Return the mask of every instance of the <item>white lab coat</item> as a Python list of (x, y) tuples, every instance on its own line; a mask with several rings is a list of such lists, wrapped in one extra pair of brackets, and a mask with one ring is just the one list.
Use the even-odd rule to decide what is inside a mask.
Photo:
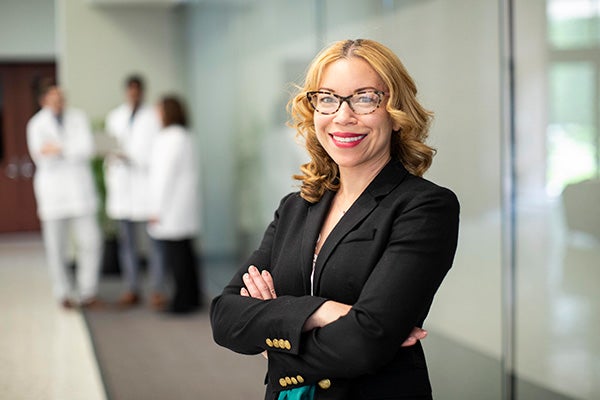
[(124, 157), (110, 155), (106, 158), (105, 167), (105, 181), (107, 189), (106, 208), (108, 216), (114, 219), (123, 219), (135, 221), (146, 221), (149, 216), (148, 187), (148, 170), (152, 143), (160, 129), (160, 125), (157, 113), (152, 107), (141, 105), (134, 117), (130, 122), (132, 107), (128, 104), (123, 104), (109, 113), (106, 119), (106, 127), (107, 133), (115, 137), (120, 148), (116, 151)]
[[(30, 154), (36, 165), (36, 170), (33, 183), (39, 218), (45, 220), (85, 216), (96, 212), (98, 203), (90, 162), (94, 152), (94, 143), (88, 118), (83, 111), (74, 109), (65, 109), (63, 113), (63, 123), (61, 128), (50, 108), (43, 108), (31, 118), (27, 125), (27, 141)], [(62, 148), (62, 153), (58, 155), (41, 155), (41, 149), (47, 142), (54, 142)]]
[(154, 217), (158, 218), (158, 222), (148, 224), (148, 232), (153, 238), (161, 240), (179, 240), (193, 237), (199, 230), (200, 221), (198, 184), (199, 166), (195, 144), (192, 136), (183, 126), (171, 125), (161, 131), (154, 143), (150, 166), (150, 189), (151, 212)]

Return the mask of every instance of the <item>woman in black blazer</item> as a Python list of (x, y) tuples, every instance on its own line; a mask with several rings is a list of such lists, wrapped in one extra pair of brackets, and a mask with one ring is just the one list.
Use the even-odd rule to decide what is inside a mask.
[(290, 103), (293, 122), (311, 157), (295, 178), (301, 181), (301, 190), (283, 198), (260, 245), (211, 305), (211, 320), (215, 342), (241, 354), (266, 354), (268, 361), (266, 399), (432, 399), (431, 390), (423, 350), (418, 339), (423, 337), (420, 330), (438, 288), (452, 263), (457, 243), (459, 204), (453, 193), (420, 177), (432, 162), (434, 150), (425, 144), (432, 115), (417, 102), (415, 84), (398, 58), (387, 47), (370, 40), (349, 40), (335, 43), (321, 52), (311, 64), (303, 87)]

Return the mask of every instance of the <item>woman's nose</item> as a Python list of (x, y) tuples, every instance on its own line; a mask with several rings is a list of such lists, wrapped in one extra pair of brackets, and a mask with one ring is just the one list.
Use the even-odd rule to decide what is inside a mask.
[(356, 120), (354, 111), (351, 108), (347, 101), (343, 101), (340, 107), (335, 115), (334, 122), (342, 124), (346, 124), (355, 122)]

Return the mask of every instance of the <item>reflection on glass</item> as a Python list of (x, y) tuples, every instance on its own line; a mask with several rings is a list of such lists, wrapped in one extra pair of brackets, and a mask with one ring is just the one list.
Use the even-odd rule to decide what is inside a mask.
[(595, 96), (595, 70), (593, 64), (586, 62), (563, 62), (550, 65), (549, 82), (549, 123), (547, 131), (548, 146), (547, 191), (549, 195), (559, 195), (566, 184), (591, 178), (597, 173), (596, 156), (596, 121), (594, 100)]
[(600, 0), (548, 0), (547, 5), (547, 9), (549, 36), (548, 38), (552, 47), (559, 48), (588, 47), (595, 45), (600, 41)]

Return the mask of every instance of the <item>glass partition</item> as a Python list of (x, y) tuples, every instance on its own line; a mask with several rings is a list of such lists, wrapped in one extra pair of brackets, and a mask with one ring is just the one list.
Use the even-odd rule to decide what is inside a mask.
[[(286, 126), (285, 106), (293, 83), (301, 80), (307, 64), (321, 47), (337, 39), (370, 38), (383, 42), (397, 53), (417, 82), (423, 104), (436, 113), (429, 142), (439, 150), (427, 178), (454, 190), (462, 203), (460, 241), (454, 265), (438, 293), (426, 325), (431, 334), (424, 342), (436, 398), (449, 400), (517, 398), (532, 399), (598, 398), (600, 370), (598, 332), (598, 295), (593, 294), (593, 283), (600, 279), (597, 211), (597, 190), (594, 182), (577, 185), (578, 180), (598, 177), (598, 49), (592, 46), (594, 58), (581, 58), (581, 50), (597, 44), (598, 1), (586, 0), (376, 0), (318, 0), (299, 2), (273, 0), (188, 3), (185, 9), (189, 95), (203, 160), (205, 227), (202, 240), (208, 281), (213, 294), (220, 290), (239, 263), (257, 244), (281, 197), (296, 188), (291, 176), (307, 157), (294, 140), (294, 132)], [(508, 356), (503, 348), (502, 303), (502, 271), (512, 267), (516, 274), (514, 348), (515, 391), (502, 390), (502, 361)], [(501, 30), (511, 29), (515, 45), (515, 131), (507, 150), (504, 146), (503, 74), (509, 66), (501, 57)], [(514, 189), (515, 225), (513, 254), (503, 253), (502, 236), (507, 223), (503, 210), (503, 189)], [(511, 3), (515, 25), (502, 25), (501, 4)], [(510, 156), (515, 158), (515, 176), (505, 176), (501, 167)]]
[(559, 0), (532, 1), (520, 0), (516, 2), (517, 19), (515, 38), (517, 48), (516, 67), (517, 96), (515, 117), (517, 122), (514, 149), (518, 162), (515, 185), (517, 193), (515, 266), (517, 287), (516, 306), (516, 373), (522, 381), (516, 387), (516, 398), (531, 398), (529, 384), (545, 389), (544, 399), (597, 399), (600, 395), (600, 349), (599, 328), (600, 294), (591, 287), (600, 277), (600, 213), (596, 212), (600, 201), (600, 183), (598, 179), (599, 97), (598, 73), (600, 65), (598, 54), (600, 0), (569, 1)]

